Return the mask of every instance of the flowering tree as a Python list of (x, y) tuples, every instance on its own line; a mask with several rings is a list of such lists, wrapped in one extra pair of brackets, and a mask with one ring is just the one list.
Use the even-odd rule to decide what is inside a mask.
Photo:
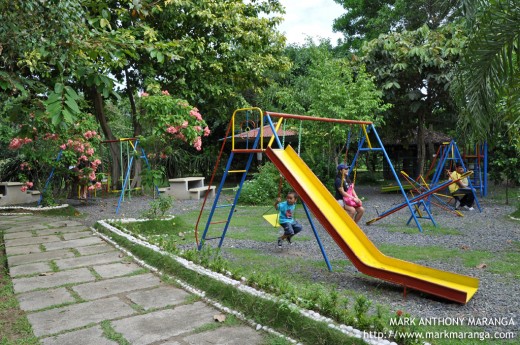
[(208, 136), (211, 132), (198, 109), (190, 105), (185, 100), (173, 98), (167, 90), (163, 90), (159, 95), (150, 95), (145, 92), (141, 92), (141, 103), (142, 111), (139, 117), (140, 122), (149, 129), (149, 133), (145, 133), (144, 137), (141, 139), (143, 144), (154, 144), (154, 151), (159, 152), (160, 158), (165, 158), (172, 152), (173, 148), (172, 142), (181, 141), (193, 146), (198, 151), (202, 151), (202, 137)]
[(40, 113), (38, 117), (31, 113), (17, 117), (20, 121), (16, 135), (10, 140), (9, 149), (17, 151), (18, 155), (22, 162), (19, 167), (20, 171), (17, 178), (24, 183), (22, 191), (32, 188), (41, 188), (53, 167), (56, 173), (62, 177), (76, 180), (80, 183), (86, 185), (91, 182), (89, 189), (99, 188), (101, 183), (96, 183), (96, 172), (101, 162), (96, 155), (96, 149), (101, 138), (96, 131), (97, 125), (94, 117), (89, 114), (79, 114), (75, 123), (68, 126), (53, 125), (51, 118)]

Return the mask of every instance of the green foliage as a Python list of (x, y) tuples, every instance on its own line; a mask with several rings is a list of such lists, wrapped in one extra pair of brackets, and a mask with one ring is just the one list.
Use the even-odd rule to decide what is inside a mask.
[[(382, 100), (382, 92), (377, 89), (374, 78), (367, 73), (363, 65), (340, 56), (335, 55), (328, 41), (323, 41), (318, 45), (308, 41), (303, 47), (288, 47), (285, 53), (294, 63), (289, 73), (274, 76), (276, 82), (266, 89), (258, 102), (266, 109), (272, 109), (286, 113), (293, 113), (306, 115), (341, 119), (373, 121), (378, 124), (382, 123), (381, 114), (389, 108), (389, 104), (384, 104)], [(320, 165), (337, 164), (348, 135), (349, 125), (307, 121), (302, 124), (302, 154), (319, 162)], [(300, 124), (296, 121), (287, 123), (287, 128), (299, 130)]]
[(425, 25), (413, 31), (394, 32), (380, 36), (376, 39), (366, 43), (363, 47), (363, 60), (367, 66), (367, 70), (374, 74), (377, 83), (383, 91), (385, 100), (395, 106), (385, 114), (385, 127), (380, 134), (386, 141), (397, 140), (403, 144), (416, 144), (418, 149), (418, 171), (422, 174), (426, 160), (425, 133), (426, 128), (444, 131), (454, 128), (456, 123), (455, 102), (449, 91), (450, 86), (456, 75), (456, 68), (466, 42), (466, 36), (461, 25), (446, 25), (434, 30)]
[(183, 141), (188, 143), (200, 151), (202, 147), (202, 136), (208, 136), (210, 131), (197, 108), (191, 106), (184, 100), (174, 98), (170, 96), (168, 91), (163, 90), (160, 95), (149, 95), (146, 93), (141, 93), (140, 105), (142, 110), (138, 118), (141, 123), (146, 125), (146, 129), (141, 138), (141, 143), (145, 148), (151, 141), (154, 145), (154, 152), (161, 152), (163, 158), (172, 152), (172, 141)]
[(461, 16), (460, 8), (462, 3), (458, 0), (434, 1), (435, 2), (422, 0), (413, 1), (407, 0), (386, 0), (368, 1), (346, 0), (334, 0), (346, 9), (346, 13), (335, 20), (333, 26), (334, 30), (344, 33), (345, 37), (344, 46), (340, 49), (358, 49), (362, 46), (364, 42), (375, 39), (381, 34), (386, 34), (392, 31), (415, 30), (424, 25), (428, 25), (430, 28), (434, 29), (447, 22), (451, 22), (455, 19)]
[(144, 189), (148, 189), (152, 190), (154, 197), (156, 196), (156, 187), (160, 187), (166, 183), (165, 172), (164, 167), (159, 167), (156, 169), (146, 169), (142, 171), (140, 175), (141, 177), (141, 183)]
[(158, 198), (150, 202), (150, 207), (148, 210), (144, 211), (142, 215), (144, 218), (153, 219), (164, 217), (166, 212), (172, 207), (173, 203), (173, 197), (171, 196), (160, 195)]
[(497, 137), (492, 152), (492, 159), (489, 160), (490, 177), (496, 182), (506, 182), (506, 184), (512, 183), (513, 186), (518, 186), (520, 183), (520, 171), (518, 168), (520, 165), (520, 123), (507, 123), (500, 132), (505, 134)]
[[(459, 121), (460, 127), (477, 141), (491, 141), (497, 131), (493, 128), (505, 122), (514, 123), (520, 120), (520, 71), (518, 61), (518, 28), (520, 24), (520, 7), (516, 1), (475, 1), (463, 0), (464, 5), (468, 8), (466, 12), (469, 32), (469, 41), (463, 56), (456, 90), (458, 94), (459, 104), (462, 110)], [(506, 111), (503, 111), (503, 101), (507, 102)]]
[(241, 203), (253, 205), (260, 205), (273, 204), (276, 199), (279, 195), (279, 189), (280, 179), (282, 179), (282, 188), (280, 196), (282, 200), (290, 189), (290, 187), (280, 174), (276, 167), (270, 162), (268, 162), (259, 167), (259, 173), (254, 173), (252, 179), (244, 183), (240, 196), (239, 202)]

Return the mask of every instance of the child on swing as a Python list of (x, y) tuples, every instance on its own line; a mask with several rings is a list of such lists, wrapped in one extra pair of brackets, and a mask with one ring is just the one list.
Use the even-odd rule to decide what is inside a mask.
[(364, 213), (364, 209), (361, 201), (357, 195), (354, 189), (354, 184), (348, 179), (348, 175), (350, 167), (344, 164), (339, 164), (337, 168), (338, 172), (335, 180), (335, 184), (336, 198), (340, 204), (357, 224), (362, 217)]
[(284, 234), (278, 238), (278, 247), (281, 248), (283, 240), (287, 240), (288, 243), (292, 245), (291, 238), (298, 233), (302, 231), (302, 225), (297, 222), (293, 217), (294, 212), (297, 199), (297, 194), (293, 191), (288, 192), (286, 197), (286, 201), (282, 202), (280, 196), (276, 201), (274, 205), (275, 209), (279, 211), (279, 217), (278, 221), (284, 230)]

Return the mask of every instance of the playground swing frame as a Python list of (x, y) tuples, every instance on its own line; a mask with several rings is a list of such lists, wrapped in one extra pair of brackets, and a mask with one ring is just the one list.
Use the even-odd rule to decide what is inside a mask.
[[(279, 223), (279, 212), (273, 213), (274, 214), (269, 213), (275, 206), (271, 206), (262, 216), (266, 221), (274, 227), (277, 228), (281, 226)], [(301, 143), (302, 139), (302, 122), (300, 119), (300, 127), (298, 133), (298, 143), (297, 152), (300, 156)], [(283, 178), (281, 174), (280, 176), (278, 186), (278, 198), (282, 197), (281, 193), (283, 185)], [(285, 147), (286, 121), (287, 120), (283, 120), (283, 125), (282, 147)], [(276, 134), (279, 129), (277, 124), (276, 128)]]
[[(220, 237), (219, 247), (221, 246), (231, 218), (234, 212), (240, 191), (250, 165), (254, 153), (264, 152), (300, 196), (305, 211), (312, 222), (312, 219), (307, 211), (310, 210), (347, 257), (360, 272), (402, 286), (406, 295), (408, 287), (463, 304), (467, 303), (477, 291), (479, 283), (478, 279), (421, 265), (389, 257), (380, 252), (359, 227), (347, 214), (326, 188), (312, 171), (290, 146), (282, 148), (270, 117), (281, 117), (307, 119), (314, 121), (339, 122), (348, 123), (353, 121), (321, 118), (310, 118), (305, 116), (265, 112), (266, 120), (273, 131), (273, 135), (270, 140), (271, 145), (275, 140), (280, 149), (274, 149), (269, 145), (264, 147), (262, 129), (256, 139), (252, 149), (235, 149), (232, 136), (232, 150), (227, 163), (225, 172), (217, 192), (201, 239), (198, 238), (198, 227), (207, 198), (204, 200), (195, 229), (195, 235), (199, 250), (207, 239), (206, 235), (210, 224), (224, 224), (224, 230)], [(218, 198), (234, 155), (237, 153), (245, 153), (249, 155), (245, 170), (240, 171), (242, 175), (241, 184), (238, 186), (233, 205), (218, 205)], [(225, 207), (231, 207), (227, 221), (211, 223), (212, 217), (215, 209)], [(403, 203), (401, 208), (410, 207), (437, 190), (433, 190), (415, 197), (407, 203)], [(235, 111), (226, 133), (226, 138), (233, 127), (232, 123), (237, 112), (252, 109), (246, 108)], [(370, 122), (366, 122), (374, 132), (376, 137), (380, 143), (377, 133)], [(408, 199), (401, 184), (401, 190), (407, 201)], [(218, 162), (224, 149), (224, 143), (218, 158)], [(381, 148), (371, 148), (381, 150), (386, 153), (381, 142)], [(264, 113), (258, 108), (254, 108), (259, 111), (263, 118)], [(449, 182), (437, 188), (444, 188)], [(216, 163), (214, 174), (218, 167)], [(393, 169), (397, 181), (397, 175)], [(215, 177), (213, 173), (211, 180)]]
[[(131, 199), (130, 192), (131, 194), (130, 179), (131, 173), (134, 166), (134, 158), (136, 157), (145, 161), (148, 170), (151, 170), (151, 167), (147, 157), (144, 149), (140, 145), (139, 138), (119, 138), (121, 139), (110, 140), (106, 140), (101, 142), (102, 144), (120, 142), (120, 147), (122, 180), (122, 184), (119, 197), (118, 202), (116, 209), (116, 214), (118, 214), (125, 197), (125, 193), (128, 192), (129, 198)], [(127, 155), (126, 164), (126, 168), (127, 169), (123, 170), (124, 166), (123, 157), (123, 151), (122, 147), (123, 143), (126, 143), (126, 149)], [(155, 191), (159, 196), (160, 192), (158, 186), (154, 184)], [(129, 149), (129, 145), (131, 146), (132, 150)]]

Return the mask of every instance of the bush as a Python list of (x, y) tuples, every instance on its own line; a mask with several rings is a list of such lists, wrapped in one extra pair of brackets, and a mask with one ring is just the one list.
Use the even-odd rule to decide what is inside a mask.
[(291, 188), (282, 176), (272, 162), (268, 162), (259, 168), (259, 172), (254, 174), (252, 179), (244, 183), (240, 197), (240, 203), (255, 205), (263, 205), (272, 204), (279, 195), (279, 191), (280, 177), (283, 180), (281, 194), (282, 199)]
[(165, 213), (172, 207), (173, 203), (173, 198), (170, 196), (166, 196), (162, 195), (150, 203), (150, 207), (148, 210), (144, 211), (142, 215), (144, 218), (153, 219), (164, 217)]

